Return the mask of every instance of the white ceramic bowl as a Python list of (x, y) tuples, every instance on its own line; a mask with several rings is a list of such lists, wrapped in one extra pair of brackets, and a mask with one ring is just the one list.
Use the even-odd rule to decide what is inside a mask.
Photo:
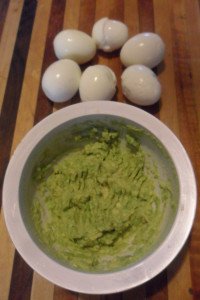
[[(189, 159), (182, 145), (172, 132), (159, 120), (142, 110), (129, 105), (110, 101), (95, 101), (72, 105), (52, 114), (46, 118), (29, 131), (17, 148), (9, 164), (5, 177), (3, 189), (3, 209), (7, 227), (12, 240), (16, 248), (26, 262), (38, 273), (55, 284), (67, 289), (78, 292), (89, 294), (106, 294), (120, 292), (137, 286), (149, 280), (166, 268), (179, 252), (183, 246), (190, 232), (194, 219), (196, 207), (196, 186), (194, 173)], [(24, 190), (28, 184), (27, 181), (38, 157), (47, 145), (58, 135), (69, 128), (70, 124), (76, 124), (92, 119), (93, 121), (100, 120), (119, 120), (129, 124), (134, 124), (145, 129), (149, 132), (163, 145), (167, 152), (177, 173), (177, 180), (173, 179), (174, 183), (174, 190), (177, 195), (177, 208), (176, 213), (164, 230), (163, 236), (151, 252), (139, 261), (122, 270), (104, 273), (91, 273), (74, 270), (65, 266), (52, 258), (42, 250), (32, 236), (26, 207), (23, 197)], [(159, 148), (157, 153), (158, 159), (163, 166), (168, 168), (165, 158), (159, 152)], [(168, 171), (170, 176), (170, 166)]]

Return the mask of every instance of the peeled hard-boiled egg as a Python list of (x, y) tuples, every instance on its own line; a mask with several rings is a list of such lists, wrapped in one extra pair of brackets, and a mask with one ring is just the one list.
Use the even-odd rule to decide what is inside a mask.
[(43, 75), (42, 82), (42, 88), (45, 94), (51, 101), (58, 102), (64, 102), (72, 98), (76, 93), (78, 91), (81, 74), (81, 71), (79, 65), (75, 62), (71, 60), (67, 59), (64, 59), (57, 61), (52, 64), (48, 67)]
[(158, 34), (152, 33), (146, 32), (148, 33), (141, 33), (134, 36), (127, 41), (124, 45), (121, 50), (120, 57), (121, 60), (123, 65), (127, 67), (128, 66), (136, 64), (141, 64), (146, 66), (150, 68), (152, 68), (158, 65), (163, 59), (164, 58), (165, 46), (164, 42)]
[(122, 82), (122, 90), (127, 99), (134, 103), (138, 105), (144, 106), (151, 105), (157, 102), (159, 99), (161, 95), (161, 86), (157, 78), (155, 73), (152, 70), (145, 66), (141, 65), (132, 65), (125, 69), (121, 76)]
[(110, 52), (115, 50), (121, 48), (128, 38), (128, 28), (125, 24), (121, 22), (116, 20), (111, 20), (106, 17), (99, 20), (94, 24), (92, 32), (92, 36), (96, 42), (98, 50), (99, 49), (101, 49), (106, 52)]
[(78, 63), (78, 64), (82, 64), (87, 62), (89, 61), (95, 56), (96, 52), (96, 45), (94, 39), (87, 34), (81, 31), (72, 29), (68, 29), (62, 31), (57, 34), (53, 42), (54, 49), (56, 57), (59, 59), (68, 58), (66, 59), (71, 59)]
[(117, 83), (116, 77), (113, 71), (108, 67), (104, 65), (95, 65), (87, 68), (83, 73), (81, 77), (79, 88), (80, 97), (82, 101), (103, 100), (111, 100), (114, 95), (116, 91), (116, 81)]

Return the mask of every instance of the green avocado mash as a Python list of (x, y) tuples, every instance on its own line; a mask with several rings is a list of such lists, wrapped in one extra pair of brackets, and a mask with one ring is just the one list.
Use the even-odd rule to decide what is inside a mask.
[[(172, 194), (167, 184), (160, 180), (158, 169), (145, 152), (136, 138), (128, 134), (121, 138), (117, 132), (106, 129), (97, 134), (97, 128), (90, 131), (93, 138), (82, 146), (70, 152), (63, 153), (48, 165), (37, 168), (34, 175), (34, 180), (36, 184), (36, 190), (33, 197), (32, 216), (35, 229), (41, 241), (56, 258), (74, 268), (85, 271), (109, 271), (122, 268), (136, 261), (146, 254), (157, 238), (162, 222), (166, 205), (171, 200)], [(82, 137), (76, 136), (75, 140), (80, 141)]]

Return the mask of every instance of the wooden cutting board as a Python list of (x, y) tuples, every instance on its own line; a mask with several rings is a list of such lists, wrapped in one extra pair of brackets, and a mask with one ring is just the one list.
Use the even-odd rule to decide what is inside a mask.
[[(161, 35), (166, 45), (166, 52), (164, 62), (155, 69), (162, 86), (162, 96), (160, 102), (150, 108), (143, 108), (164, 122), (179, 138), (188, 152), (195, 170), (197, 182), (200, 178), (200, 2), (195, 0), (74, 0), (0, 0), (0, 156), (0, 167), (1, 189), (6, 168), (11, 155), (22, 138), (35, 124), (54, 111), (80, 101), (78, 93), (69, 103), (54, 105), (46, 98), (41, 89), (41, 77), (44, 71), (56, 58), (53, 51), (52, 42), (56, 34), (64, 28), (71, 28), (78, 29), (90, 34), (95, 21), (105, 16), (125, 22), (129, 28), (130, 36), (145, 31), (155, 32)], [(70, 300), (125, 299), (179, 300), (200, 299), (200, 208), (198, 204), (194, 225), (190, 236), (183, 250), (168, 268), (149, 282), (135, 289), (114, 295), (100, 296), (83, 295), (70, 292), (52, 284), (34, 272), (24, 261), (15, 249), (8, 235), (3, 218), (2, 209), (0, 215), (0, 300)], [(99, 51), (91, 64), (105, 64), (113, 69), (117, 77), (118, 83), (118, 90), (115, 101), (127, 102), (122, 93), (120, 78), (123, 68), (120, 62), (118, 53), (106, 55)]]

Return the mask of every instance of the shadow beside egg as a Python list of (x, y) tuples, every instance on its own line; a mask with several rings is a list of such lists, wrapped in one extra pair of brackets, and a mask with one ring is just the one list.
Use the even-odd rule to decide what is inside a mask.
[(134, 106), (143, 110), (155, 116), (158, 115), (162, 105), (161, 98), (155, 103), (151, 105), (144, 106), (138, 105), (134, 103), (133, 103), (130, 101), (124, 96), (125, 102), (130, 105)]
[(101, 57), (108, 59), (117, 58), (120, 56), (120, 50), (122, 49), (115, 50), (111, 52), (106, 52), (100, 49), (98, 49), (98, 56)]
[(71, 105), (74, 104), (79, 103), (81, 101), (80, 98), (79, 92), (77, 92), (71, 99), (64, 102), (56, 103), (54, 103), (54, 107), (57, 111), (58, 110)]
[(163, 71), (164, 73), (164, 71), (166, 67), (165, 61), (162, 61), (162, 62), (152, 69), (157, 76), (159, 76)]

